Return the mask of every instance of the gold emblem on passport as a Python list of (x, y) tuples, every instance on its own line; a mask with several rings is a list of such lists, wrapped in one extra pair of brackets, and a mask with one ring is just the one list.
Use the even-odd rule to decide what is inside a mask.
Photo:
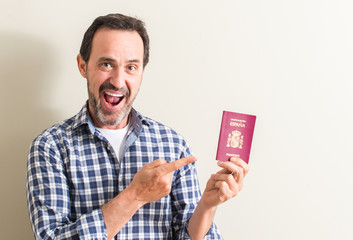
[(229, 132), (227, 142), (227, 147), (237, 148), (242, 149), (243, 147), (243, 139), (244, 137), (240, 131), (236, 130), (237, 131), (232, 131), (231, 135)]

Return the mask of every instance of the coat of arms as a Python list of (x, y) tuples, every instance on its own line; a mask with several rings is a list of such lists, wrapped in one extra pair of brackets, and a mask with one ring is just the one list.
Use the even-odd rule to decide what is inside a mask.
[(236, 130), (234, 132), (233, 130), (231, 134), (228, 134), (227, 145), (227, 147), (237, 148), (242, 149), (243, 143), (243, 137), (240, 131)]

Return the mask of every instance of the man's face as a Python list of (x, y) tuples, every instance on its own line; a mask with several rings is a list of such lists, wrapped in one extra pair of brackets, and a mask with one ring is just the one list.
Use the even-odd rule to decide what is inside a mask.
[(96, 127), (114, 129), (126, 127), (128, 116), (135, 98), (138, 92), (142, 79), (144, 69), (143, 64), (143, 54), (144, 52), (142, 39), (136, 31), (130, 31), (114, 30), (103, 28), (96, 32), (93, 39), (90, 57), (88, 63), (84, 62), (80, 54), (77, 59), (81, 75), (87, 79), (89, 98), (89, 111)]

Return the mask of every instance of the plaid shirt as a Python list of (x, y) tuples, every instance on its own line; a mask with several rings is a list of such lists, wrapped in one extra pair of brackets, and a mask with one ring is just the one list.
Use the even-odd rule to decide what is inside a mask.
[[(116, 196), (128, 186), (136, 173), (143, 165), (159, 158), (172, 161), (185, 157), (191, 154), (190, 150), (183, 138), (171, 129), (159, 123), (141, 115), (135, 109), (131, 113), (131, 127), (129, 131), (121, 162), (118, 161), (111, 145), (93, 125), (85, 105), (80, 112), (73, 117), (42, 132), (32, 143), (28, 159), (27, 180), (27, 202), (33, 231), (36, 239), (107, 239), (107, 232), (100, 207)], [(174, 172), (171, 193), (159, 200), (145, 205), (137, 211), (117, 235), (114, 239), (189, 239), (187, 231), (188, 220), (191, 216), (201, 196), (194, 163), (189, 164)], [(221, 239), (217, 227), (213, 224), (205, 239)]]

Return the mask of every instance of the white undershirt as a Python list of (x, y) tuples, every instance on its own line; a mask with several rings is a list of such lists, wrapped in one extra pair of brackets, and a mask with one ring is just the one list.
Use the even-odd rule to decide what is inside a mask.
[(125, 145), (126, 140), (126, 136), (129, 128), (129, 123), (125, 128), (121, 129), (109, 129), (97, 128), (101, 133), (109, 142), (112, 147), (113, 147), (115, 154), (119, 161), (120, 163), (120, 159)]

